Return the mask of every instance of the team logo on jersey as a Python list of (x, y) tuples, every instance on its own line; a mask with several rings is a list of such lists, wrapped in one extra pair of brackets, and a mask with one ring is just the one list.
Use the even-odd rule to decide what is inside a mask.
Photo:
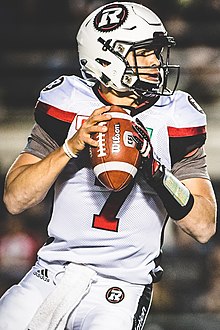
[(101, 32), (109, 32), (114, 30), (121, 26), (125, 21), (126, 20), (128, 15), (128, 11), (126, 7), (124, 5), (120, 4), (115, 4), (111, 5), (108, 5), (101, 10), (96, 16), (94, 20), (94, 25), (97, 30)]
[(59, 77), (59, 78), (55, 80), (46, 86), (43, 90), (44, 91), (48, 91), (58, 86), (64, 81), (64, 77)]
[(125, 297), (124, 293), (122, 289), (118, 287), (113, 287), (109, 289), (106, 293), (106, 298), (108, 302), (115, 304), (121, 302), (124, 298)]
[(205, 113), (204, 112), (203, 110), (200, 106), (194, 99), (190, 94), (188, 97), (188, 100), (193, 107), (201, 113)]

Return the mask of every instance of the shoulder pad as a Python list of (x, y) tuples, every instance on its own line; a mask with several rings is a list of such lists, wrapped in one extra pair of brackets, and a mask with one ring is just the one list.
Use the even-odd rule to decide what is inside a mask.
[(174, 123), (175, 121), (175, 126), (180, 127), (202, 126), (206, 125), (207, 123), (206, 119), (206, 115), (202, 108), (199, 105), (193, 98), (191, 95), (185, 92), (181, 91), (177, 91), (174, 93), (173, 106), (173, 114), (172, 112)]
[(70, 106), (72, 94), (74, 86), (74, 79), (70, 76), (61, 76), (49, 84), (44, 88), (43, 88), (41, 92), (38, 100), (43, 103), (49, 104), (57, 108), (68, 111)]
[[(62, 110), (67, 111), (73, 112), (73, 105), (77, 99), (90, 95), (91, 98), (91, 87), (86, 82), (86, 81), (76, 76), (72, 75), (73, 76), (62, 76), (58, 78), (41, 90), (38, 100), (43, 103), (48, 104), (54, 107)], [(76, 109), (74, 109), (74, 112), (76, 112)]]
[(175, 91), (173, 98), (173, 102), (172, 106), (171, 115), (168, 120), (168, 132), (170, 144), (170, 151), (172, 164), (180, 160), (184, 157), (190, 152), (200, 147), (205, 143), (206, 137), (206, 126), (207, 122), (205, 113), (191, 95), (185, 92), (179, 91)]

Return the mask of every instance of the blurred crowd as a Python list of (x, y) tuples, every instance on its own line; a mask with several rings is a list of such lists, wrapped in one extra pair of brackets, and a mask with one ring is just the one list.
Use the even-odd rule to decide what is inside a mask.
[[(113, 1), (109, 0), (79, 0), (81, 1), (73, 0), (20, 0), (19, 2), (15, 0), (0, 0), (1, 18), (5, 21), (9, 18), (12, 23), (13, 19), (17, 21), (21, 20), (32, 21), (33, 19), (43, 21), (43, 20), (47, 23), (55, 18), (65, 21), (75, 18), (78, 20), (82, 20), (85, 16), (98, 7)], [(159, 14), (163, 14), (164, 19), (171, 16), (181, 15), (183, 18), (200, 20), (201, 19), (212, 20), (217, 19), (220, 12), (220, 0), (214, 0), (205, 1), (201, 0), (168, 0), (164, 1), (160, 0), (135, 0), (143, 5), (148, 6)]]

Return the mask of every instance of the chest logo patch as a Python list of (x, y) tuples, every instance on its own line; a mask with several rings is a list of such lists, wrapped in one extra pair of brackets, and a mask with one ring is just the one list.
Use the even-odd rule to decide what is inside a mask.
[(120, 302), (124, 299), (125, 295), (122, 289), (118, 287), (113, 287), (109, 289), (108, 290), (106, 293), (106, 300), (111, 303), (115, 304)]

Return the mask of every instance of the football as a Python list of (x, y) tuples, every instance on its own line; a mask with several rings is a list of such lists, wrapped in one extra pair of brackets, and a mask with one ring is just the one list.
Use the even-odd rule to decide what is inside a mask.
[(139, 166), (141, 157), (139, 152), (136, 148), (132, 132), (132, 117), (122, 108), (118, 106), (111, 106), (109, 112), (111, 113), (112, 119), (106, 123), (108, 130), (106, 133), (95, 133), (93, 138), (98, 140), (98, 147), (90, 147), (90, 154), (92, 166), (95, 174), (99, 181), (107, 188), (115, 191), (119, 191), (126, 187), (132, 180), (136, 174)]

